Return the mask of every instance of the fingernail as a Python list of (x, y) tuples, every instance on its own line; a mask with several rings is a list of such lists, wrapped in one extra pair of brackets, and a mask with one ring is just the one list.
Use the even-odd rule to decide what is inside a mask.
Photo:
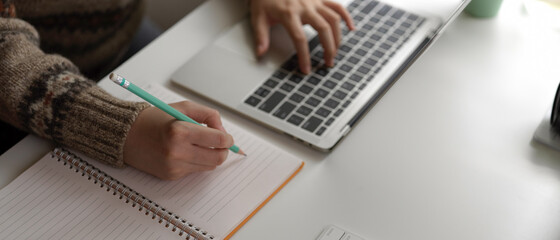
[(266, 49), (266, 45), (264, 43), (260, 43), (258, 46), (259, 51), (261, 54), (265, 54), (264, 53)]
[(309, 74), (311, 71), (311, 67), (310, 66), (306, 66), (305, 70), (305, 74)]

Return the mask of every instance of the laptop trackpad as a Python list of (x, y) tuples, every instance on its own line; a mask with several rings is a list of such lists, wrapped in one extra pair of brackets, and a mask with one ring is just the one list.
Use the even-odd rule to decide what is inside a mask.
[(251, 92), (265, 80), (274, 72), (274, 68), (243, 55), (222, 47), (216, 44), (212, 44), (193, 57), (175, 73), (172, 78), (176, 82), (202, 95), (230, 107), (234, 108), (240, 104), (244, 99)]

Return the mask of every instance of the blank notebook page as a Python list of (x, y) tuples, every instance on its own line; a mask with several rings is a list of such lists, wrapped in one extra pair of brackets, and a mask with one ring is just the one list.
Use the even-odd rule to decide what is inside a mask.
[(7, 186), (0, 190), (0, 239), (107, 239), (178, 239), (178, 235), (140, 212), (112, 194), (81, 175), (48, 154), (18, 177)]
[[(225, 238), (265, 202), (303, 165), (302, 161), (273, 146), (242, 129), (224, 120), (224, 127), (234, 137), (235, 143), (247, 153), (247, 158), (230, 152), (226, 161), (215, 170), (191, 174), (182, 179), (174, 181), (164, 181), (130, 167), (123, 169), (117, 169), (97, 163), (93, 164), (121, 182), (178, 215), (220, 239)], [(142, 88), (165, 102), (177, 102), (185, 99), (159, 85), (149, 85)], [(127, 100), (134, 100), (141, 101), (136, 96), (132, 96)]]

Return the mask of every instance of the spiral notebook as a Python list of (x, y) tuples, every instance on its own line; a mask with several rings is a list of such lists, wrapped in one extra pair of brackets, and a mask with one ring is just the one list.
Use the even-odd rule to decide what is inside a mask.
[[(224, 125), (248, 154), (247, 158), (231, 153), (223, 164), (212, 171), (195, 173), (177, 181), (163, 181), (130, 167), (122, 169), (116, 169), (86, 157), (74, 151), (56, 148), (19, 176), (7, 186), (0, 190), (0, 239), (228, 239), (279, 191), (288, 182), (299, 172), (304, 163), (286, 152), (269, 144), (244, 130), (224, 120)], [(157, 84), (143, 87), (152, 94), (170, 102), (178, 100), (176, 95)]]

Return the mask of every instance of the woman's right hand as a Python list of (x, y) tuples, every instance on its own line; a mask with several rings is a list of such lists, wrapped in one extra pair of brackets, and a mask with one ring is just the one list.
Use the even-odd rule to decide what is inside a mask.
[(193, 102), (185, 101), (169, 105), (200, 123), (205, 123), (208, 127), (177, 120), (168, 114), (155, 107), (151, 107), (142, 111), (136, 119), (128, 133), (124, 148), (124, 163), (164, 180), (175, 180), (194, 172), (211, 170), (223, 163), (228, 154), (228, 148), (233, 145), (233, 137), (224, 130), (218, 111)]

